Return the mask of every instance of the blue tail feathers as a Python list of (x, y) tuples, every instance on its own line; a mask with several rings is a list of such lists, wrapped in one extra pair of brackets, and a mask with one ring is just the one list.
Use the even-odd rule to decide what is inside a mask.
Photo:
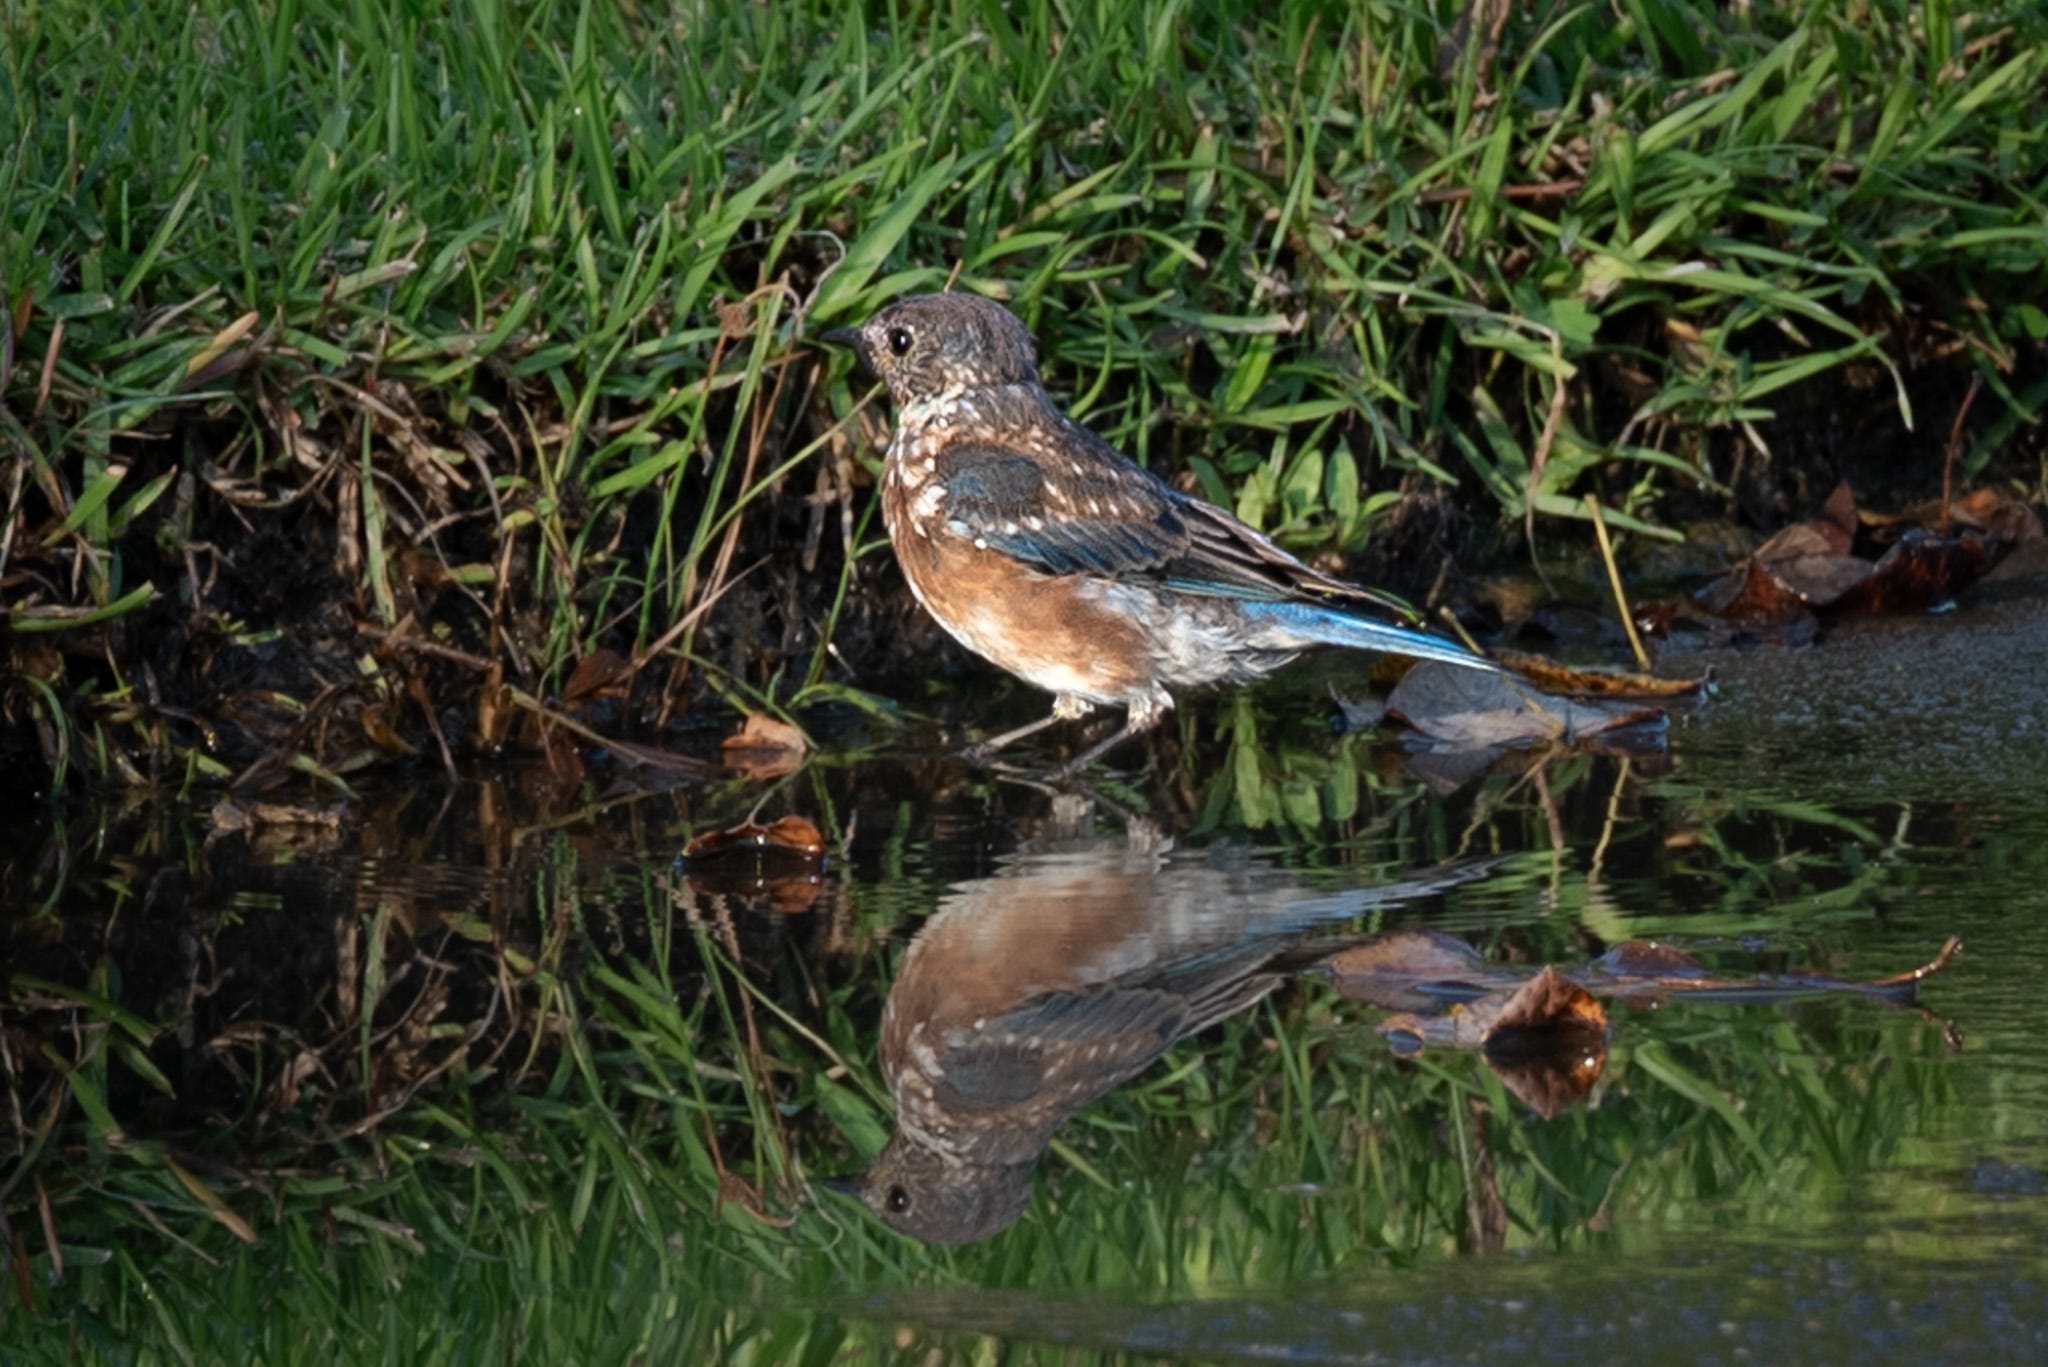
[(1294, 602), (1253, 602), (1243, 605), (1247, 616), (1276, 625), (1301, 638), (1304, 644), (1326, 644), (1399, 655), (1497, 672), (1500, 666), (1459, 643), (1415, 628), (1394, 625), (1321, 604)]

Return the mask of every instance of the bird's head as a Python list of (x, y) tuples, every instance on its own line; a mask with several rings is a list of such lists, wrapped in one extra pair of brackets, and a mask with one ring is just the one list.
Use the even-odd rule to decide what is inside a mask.
[(852, 348), (864, 366), (886, 385), (897, 405), (1013, 384), (1039, 384), (1034, 342), (1022, 322), (1000, 304), (977, 295), (948, 293), (909, 296), (886, 307), (857, 328), (836, 329), (825, 334), (825, 340)]
[(866, 1174), (844, 1185), (889, 1227), (901, 1234), (932, 1244), (964, 1244), (992, 1237), (1015, 1222), (1030, 1202), (1034, 1162), (985, 1164), (961, 1161), (941, 1153), (900, 1129), (889, 1141)]

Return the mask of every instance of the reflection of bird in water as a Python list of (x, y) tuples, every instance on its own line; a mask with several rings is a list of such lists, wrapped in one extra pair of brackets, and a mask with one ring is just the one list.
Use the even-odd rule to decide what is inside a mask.
[(881, 1022), (881, 1066), (897, 1106), (897, 1129), (855, 1190), (892, 1229), (933, 1243), (963, 1243), (991, 1236), (1015, 1221), (1029, 1201), (1032, 1171), (1062, 1120), (1145, 1069), (1174, 1043), (1258, 1002), (1290, 970), (1321, 956), (1330, 924), (1474, 877), (1482, 867), (1458, 866), (1410, 882), (1336, 892), (1310, 890), (1297, 875), (1269, 867), (1171, 856), (1120, 842), (1073, 851), (1015, 857), (998, 875), (960, 885), (919, 933), (905, 956)]

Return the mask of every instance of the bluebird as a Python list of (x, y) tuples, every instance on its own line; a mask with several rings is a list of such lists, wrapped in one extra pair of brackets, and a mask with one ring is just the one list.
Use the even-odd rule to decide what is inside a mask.
[(1175, 690), (1249, 682), (1318, 645), (1347, 646), (1490, 670), (1496, 665), (1458, 643), (1427, 633), (1399, 600), (1318, 572), (1227, 512), (1168, 485), (1058, 410), (1042, 386), (1032, 337), (1018, 318), (991, 299), (951, 293), (907, 297), (886, 307), (857, 329), (834, 329), (825, 339), (846, 346), (884, 383), (896, 408), (896, 427), (885, 458), (881, 494), (885, 525), (912, 593), (947, 632), (973, 652), (1055, 696), (1051, 715), (974, 747), (983, 756), (1097, 706), (1125, 709), (1124, 726), (1064, 766), (1071, 775), (1154, 724), (1174, 705)]
[(1337, 891), (1312, 891), (1286, 870), (1218, 857), (1177, 855), (1158, 841), (1099, 841), (1012, 856), (995, 876), (961, 883), (921, 929), (905, 955), (883, 1011), (879, 1062), (897, 1108), (895, 1130), (866, 1174), (847, 1185), (887, 1226), (927, 1242), (954, 1244), (985, 1239), (1014, 1223), (1029, 1203), (1035, 1166), (1061, 1124), (1080, 1108), (1145, 1070), (1173, 1044), (1257, 1003), (1288, 975), (1314, 966), (1349, 942), (1329, 931), (1337, 922), (1480, 875), (1487, 864), (1448, 865), (1403, 882)]

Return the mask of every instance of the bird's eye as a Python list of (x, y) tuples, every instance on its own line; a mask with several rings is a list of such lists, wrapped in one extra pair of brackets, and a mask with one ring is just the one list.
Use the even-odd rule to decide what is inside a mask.
[(899, 326), (890, 329), (887, 335), (887, 343), (892, 353), (899, 357), (906, 355), (912, 347), (913, 339), (910, 331), (906, 328)]
[(908, 1210), (911, 1204), (911, 1199), (907, 1191), (900, 1184), (889, 1188), (885, 1198), (885, 1203), (888, 1211), (893, 1214), (900, 1214)]

